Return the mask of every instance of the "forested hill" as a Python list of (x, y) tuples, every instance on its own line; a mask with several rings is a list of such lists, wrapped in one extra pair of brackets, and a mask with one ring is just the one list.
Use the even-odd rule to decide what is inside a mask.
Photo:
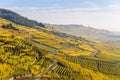
[(31, 20), (16, 13), (12, 11), (4, 9), (0, 9), (0, 17), (6, 19), (15, 23), (18, 24), (31, 27), (39, 26), (44, 27), (44, 24), (38, 22), (33, 20)]

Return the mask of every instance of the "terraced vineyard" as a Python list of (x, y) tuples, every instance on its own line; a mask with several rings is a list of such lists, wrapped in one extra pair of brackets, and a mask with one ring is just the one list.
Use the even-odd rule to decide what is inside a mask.
[(45, 79), (50, 80), (48, 79), (57, 80), (55, 79), (62, 80), (110, 80), (110, 79), (112, 75), (112, 80), (116, 80), (113, 78), (120, 79), (120, 71), (119, 73), (120, 68), (118, 63), (114, 61), (110, 61), (106, 59), (101, 60), (97, 54), (95, 57), (91, 57), (92, 53), (93, 53), (97, 50), (98, 46), (90, 45), (94, 43), (83, 38), (77, 37), (63, 33), (58, 32), (55, 30), (47, 28), (41, 28), (37, 27), (35, 28), (31, 28), (20, 25), (18, 25), (4, 19), (0, 19), (0, 63), (1, 61), (0, 68), (0, 79), (2, 80), (6, 79), (8, 80), (14, 78), (14, 79), (23, 80)]
[(120, 69), (120, 65), (119, 64), (115, 62), (111, 62), (104, 60), (96, 59), (85, 56), (86, 57), (82, 56), (79, 56), (77, 57), (65, 55), (65, 59), (74, 63), (77, 63), (81, 65), (81, 67), (82, 67), (96, 71), (97, 71), (101, 72), (105, 74), (118, 75), (119, 77), (120, 73), (119, 71)]

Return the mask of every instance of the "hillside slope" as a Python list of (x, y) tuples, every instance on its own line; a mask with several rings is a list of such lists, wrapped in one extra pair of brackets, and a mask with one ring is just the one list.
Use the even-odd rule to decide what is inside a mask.
[[(25, 80), (26, 79), (32, 80), (35, 79), (48, 79), (57, 80), (55, 79), (62, 80), (60, 79), (69, 80), (109, 80), (109, 77), (106, 75), (98, 71), (94, 71), (94, 70), (81, 67), (81, 64), (79, 63), (74, 62), (70, 61), (70, 59), (72, 60), (73, 59), (74, 61), (74, 57), (80, 56), (90, 56), (92, 52), (96, 51), (95, 50), (90, 44), (89, 42), (83, 39), (82, 40), (78, 38), (73, 38), (73, 36), (65, 37), (58, 35), (53, 34), (55, 33), (50, 33), (52, 30), (48, 28), (38, 28), (40, 29), (31, 28), (19, 25), (17, 25), (4, 19), (2, 19), (0, 17), (0, 49), (1, 47), (0, 56), (1, 54), (0, 59), (1, 62), (0, 67), (1, 67), (0, 74), (0, 79), (11, 79), (13, 78)], [(73, 58), (72, 58), (69, 59), (69, 56), (73, 56)], [(68, 55), (68, 60), (67, 57), (67, 56), (64, 55)]]
[(44, 24), (40, 23), (36, 21), (31, 20), (16, 13), (12, 11), (4, 9), (0, 9), (0, 17), (1, 17), (10, 21), (14, 22), (14, 23), (26, 26), (31, 27), (39, 26), (44, 27)]

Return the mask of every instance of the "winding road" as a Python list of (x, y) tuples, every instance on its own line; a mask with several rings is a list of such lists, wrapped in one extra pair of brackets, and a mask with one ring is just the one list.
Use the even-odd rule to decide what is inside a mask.
[(91, 54), (91, 57), (96, 57), (96, 54), (97, 56), (100, 52), (100, 50), (97, 50)]

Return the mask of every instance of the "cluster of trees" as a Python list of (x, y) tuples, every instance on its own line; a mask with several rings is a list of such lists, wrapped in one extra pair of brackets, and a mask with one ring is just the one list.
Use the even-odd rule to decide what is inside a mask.
[(11, 23), (10, 24), (6, 24), (6, 25), (4, 24), (3, 23), (2, 28), (10, 29), (14, 29), (14, 28)]

